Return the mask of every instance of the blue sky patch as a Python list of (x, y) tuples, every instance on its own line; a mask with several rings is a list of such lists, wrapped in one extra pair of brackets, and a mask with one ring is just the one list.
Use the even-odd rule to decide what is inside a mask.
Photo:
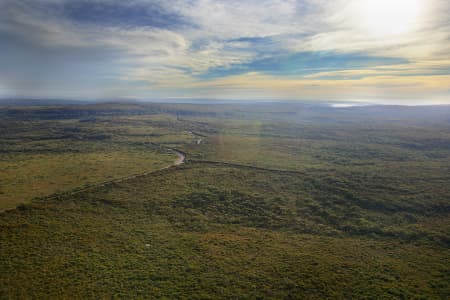
[(127, 1), (121, 2), (99, 1), (94, 1), (78, 0), (65, 3), (63, 7), (63, 13), (67, 18), (80, 23), (93, 23), (103, 25), (147, 26), (158, 28), (166, 28), (171, 29), (189, 25), (186, 19), (172, 12), (166, 10), (156, 3), (148, 3), (145, 5), (130, 5)]
[(200, 76), (203, 79), (223, 77), (251, 72), (259, 72), (272, 75), (283, 76), (304, 76), (320, 72), (346, 70), (366, 68), (389, 65), (405, 64), (409, 61), (400, 58), (369, 56), (364, 54), (356, 53), (314, 52), (301, 52), (293, 54), (277, 56), (254, 60), (248, 63), (235, 65), (227, 68), (219, 68), (211, 69)]

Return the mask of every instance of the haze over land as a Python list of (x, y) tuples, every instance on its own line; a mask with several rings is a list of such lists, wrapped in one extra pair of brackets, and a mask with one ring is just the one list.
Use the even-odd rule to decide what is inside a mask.
[(184, 1), (137, 0), (129, 1), (107, 0), (83, 1), (57, 0), (1, 0), (0, 5), (0, 97), (47, 97), (69, 99), (107, 99), (113, 97), (129, 97), (143, 99), (188, 98), (233, 99), (347, 100), (391, 104), (428, 104), (449, 103), (450, 69), (450, 6), (448, 0), (361, 0), (315, 1), (311, 0), (237, 1), (220, 1), (206, 0)]

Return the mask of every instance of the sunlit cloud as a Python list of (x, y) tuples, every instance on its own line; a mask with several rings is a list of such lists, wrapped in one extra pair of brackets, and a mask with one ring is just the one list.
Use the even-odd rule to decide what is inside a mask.
[(58, 0), (5, 0), (0, 3), (0, 65), (2, 72), (0, 76), (1, 95), (79, 97), (107, 97), (111, 96), (149, 98), (179, 97), (264, 98), (324, 100), (333, 98), (343, 100), (374, 99), (417, 99), (424, 102), (434, 99), (450, 102), (449, 82), (450, 66), (450, 9), (447, 0), (319, 0), (228, 1), (208, 0), (181, 1), (137, 0), (128, 1), (108, 0), (82, 1)]

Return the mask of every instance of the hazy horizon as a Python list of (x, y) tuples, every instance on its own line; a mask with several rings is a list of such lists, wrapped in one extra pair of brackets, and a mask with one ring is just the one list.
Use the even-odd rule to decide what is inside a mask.
[(263, 99), (265, 98), (245, 99), (217, 98), (202, 98), (180, 97), (156, 98), (117, 97), (103, 98), (74, 98), (52, 97), (0, 97), (0, 105), (3, 103), (12, 103), (16, 104), (32, 102), (42, 102), (43, 104), (52, 103), (96, 103), (145, 103), (200, 104), (249, 104), (253, 103), (258, 104), (273, 104), (277, 103), (284, 104), (291, 104), (324, 105), (335, 108), (363, 107), (374, 106), (403, 106), (407, 107), (428, 106), (449, 106), (450, 102), (440, 101), (435, 102), (416, 100), (407, 101), (383, 100), (334, 100), (312, 99)]

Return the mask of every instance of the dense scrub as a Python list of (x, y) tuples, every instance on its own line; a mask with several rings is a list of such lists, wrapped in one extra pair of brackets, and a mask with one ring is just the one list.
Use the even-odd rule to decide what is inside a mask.
[[(69, 197), (43, 201), (21, 207), (18, 211), (9, 212), (2, 217), (1, 236), (2, 294), (16, 296), (68, 296), (91, 297), (95, 296), (198, 297), (232, 296), (253, 297), (378, 297), (445, 297), (448, 292), (448, 246), (425, 229), (413, 238), (407, 234), (412, 223), (420, 226), (421, 221), (387, 214), (377, 219), (379, 213), (368, 210), (346, 210), (346, 205), (331, 207), (319, 198), (306, 199), (306, 195), (313, 189), (301, 191), (303, 179), (273, 176), (264, 172), (216, 167), (198, 167), (194, 164)], [(342, 230), (349, 225), (362, 228), (360, 231)], [(398, 234), (390, 234), (386, 226), (394, 226)], [(330, 219), (330, 213), (342, 214), (341, 218)], [(396, 219), (395, 224), (383, 223), (391, 217)], [(285, 189), (296, 182), (298, 189)], [(261, 184), (268, 178), (272, 184)], [(372, 220), (361, 224), (364, 217)]]
[[(162, 105), (142, 109), (133, 107), (133, 113), (124, 112), (125, 107), (101, 107), (102, 112), (91, 113), (89, 119), (74, 119), (72, 112), (57, 120), (58, 114), (50, 113), (47, 126), (33, 109), (19, 108), (27, 118), (19, 122), (25, 127), (34, 122), (41, 125), (28, 131), (12, 125), (19, 117), (9, 115), (2, 128), (8, 134), (2, 135), (4, 162), (22, 164), (22, 173), (30, 169), (16, 158), (37, 155), (33, 151), (52, 152), (45, 159), (67, 154), (80, 163), (95, 152), (100, 160), (113, 150), (125, 149), (122, 158), (133, 162), (124, 172), (148, 168), (132, 156), (152, 153), (153, 171), (173, 158), (166, 150), (172, 146), (187, 152), (186, 164), (120, 182), (110, 183), (73, 194), (69, 193), (49, 198), (38, 198), (0, 216), (0, 298), (200, 298), (300, 298), (305, 299), (342, 298), (400, 298), (445, 299), (450, 297), (450, 235), (450, 173), (449, 124), (441, 118), (431, 124), (417, 121), (414, 126), (374, 117), (369, 124), (345, 111), (346, 120), (317, 121), (317, 116), (330, 111), (306, 114), (312, 121), (306, 124), (290, 120), (293, 114), (284, 114), (282, 105), (272, 115), (266, 107), (250, 109), (246, 106), (218, 107), (168, 105), (161, 115)], [(105, 175), (117, 172), (110, 166)], [(36, 179), (31, 178), (24, 186), (32, 185)], [(94, 142), (86, 136), (97, 136)], [(86, 107), (94, 112), (100, 108)], [(72, 130), (59, 128), (64, 124)], [(16, 154), (20, 148), (29, 150)], [(49, 170), (59, 170), (55, 164)], [(54, 180), (61, 181), (59, 173)]]

